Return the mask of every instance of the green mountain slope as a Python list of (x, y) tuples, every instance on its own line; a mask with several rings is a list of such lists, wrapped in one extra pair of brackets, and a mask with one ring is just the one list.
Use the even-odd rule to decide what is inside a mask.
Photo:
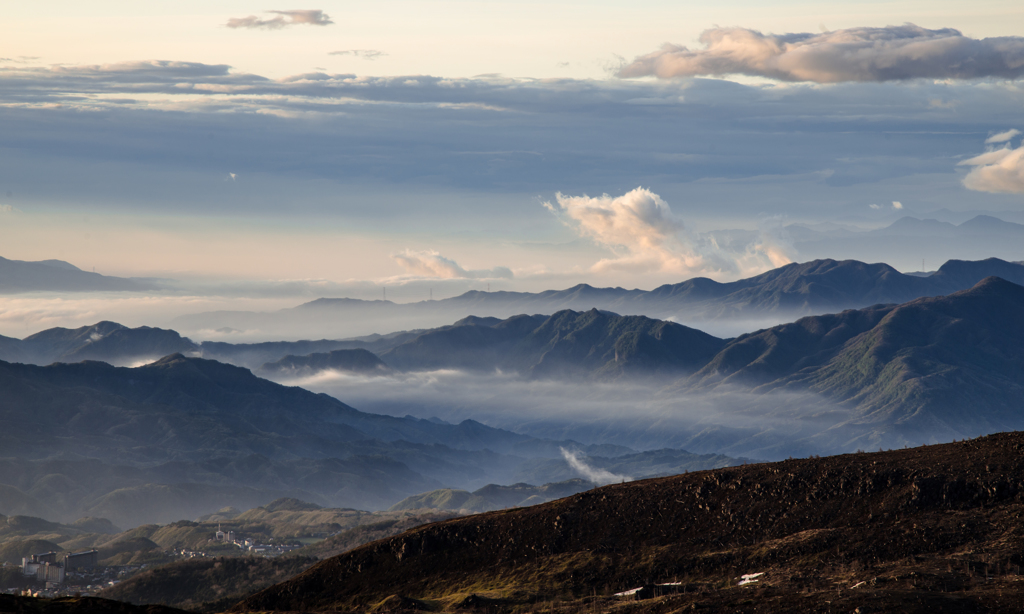
[(496, 369), (517, 371), (532, 377), (602, 377), (638, 374), (676, 373), (696, 370), (723, 347), (724, 341), (697, 330), (680, 325), (639, 316), (623, 316), (594, 309), (587, 312), (561, 311), (549, 317), (520, 315), (505, 320), (479, 319), (427, 332), (382, 354), (381, 359), (393, 367), (406, 370), (449, 368), (492, 371)]
[(808, 390), (819, 394), (827, 401), (855, 409), (853, 418), (818, 437), (823, 442), (866, 447), (907, 441), (939, 441), (1024, 427), (1024, 318), (1024, 287), (991, 276), (968, 290), (941, 297), (922, 298), (902, 305), (879, 306), (832, 315), (811, 317), (737, 338), (680, 388), (685, 390), (710, 390), (734, 384), (752, 386), (755, 391)]

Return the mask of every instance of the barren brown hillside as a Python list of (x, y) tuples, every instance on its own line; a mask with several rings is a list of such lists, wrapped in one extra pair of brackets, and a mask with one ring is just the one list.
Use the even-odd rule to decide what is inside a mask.
[[(757, 464), (608, 486), (535, 507), (494, 512), (429, 525), (322, 562), (293, 579), (259, 593), (233, 607), (233, 611), (300, 611), (395, 609), (518, 611), (629, 611), (672, 612), (692, 607), (704, 611), (1019, 611), (1024, 605), (1024, 576), (1020, 575), (1024, 546), (1024, 433), (1004, 433), (969, 441), (903, 450)], [(613, 593), (660, 584), (673, 584), (615, 599)], [(745, 574), (761, 574), (745, 585), (739, 585)]]

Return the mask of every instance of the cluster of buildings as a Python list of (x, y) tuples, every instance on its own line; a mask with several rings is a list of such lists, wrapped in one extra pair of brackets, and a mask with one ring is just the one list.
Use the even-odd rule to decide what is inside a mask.
[(214, 537), (213, 541), (220, 542), (227, 544), (232, 544), (244, 551), (263, 556), (275, 556), (287, 553), (302, 546), (294, 545), (279, 545), (261, 544), (249, 539), (236, 539), (234, 531), (223, 532), (218, 524), (218, 529)]
[(94, 549), (77, 553), (68, 553), (61, 555), (53, 551), (45, 553), (32, 555), (22, 559), (22, 571), (25, 576), (34, 576), (37, 581), (46, 583), (49, 588), (64, 583), (67, 572), (93, 568), (97, 566), (98, 560), (98, 551)]

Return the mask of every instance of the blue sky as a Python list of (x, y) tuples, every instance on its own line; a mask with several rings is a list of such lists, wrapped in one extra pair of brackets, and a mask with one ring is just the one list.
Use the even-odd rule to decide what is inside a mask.
[[(321, 3), (314, 8), (245, 2), (9, 3), (0, 9), (0, 256), (28, 260), (59, 258), (107, 274), (164, 276), (207, 283), (305, 280), (333, 295), (376, 295), (380, 287), (439, 288), (438, 295), (483, 287), (535, 290), (584, 283), (647, 288), (699, 275), (731, 280), (800, 258), (778, 228), (794, 222), (881, 226), (905, 214), (926, 216), (937, 210), (1019, 212), (1024, 208), (1021, 136), (1011, 131), (1024, 128), (1024, 9), (1019, 2), (542, 2), (508, 1), (419, 2)], [(715, 245), (707, 232), (730, 228), (760, 230), (760, 238), (738, 248)]]

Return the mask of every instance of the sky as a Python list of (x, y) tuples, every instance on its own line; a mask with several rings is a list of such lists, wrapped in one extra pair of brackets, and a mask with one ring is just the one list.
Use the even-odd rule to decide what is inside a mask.
[[(786, 224), (839, 223), (851, 228), (878, 228), (906, 215), (966, 217), (974, 211), (1019, 216), (1024, 203), (1024, 5), (1016, 1), (832, 1), (776, 2), (429, 0), (295, 5), (246, 1), (100, 2), (3, 3), (0, 17), (0, 257), (21, 260), (61, 259), (101, 274), (179, 279), (172, 312), (199, 296), (220, 306), (261, 297), (282, 305), (321, 295), (371, 297), (390, 287), (390, 299), (411, 300), (487, 288), (537, 291), (580, 284), (648, 288), (697, 276), (733, 280), (802, 259), (785, 232)], [(754, 231), (745, 245), (722, 245), (713, 232), (729, 229)], [(14, 307), (2, 298), (0, 335)], [(88, 317), (102, 313), (91, 296)]]

